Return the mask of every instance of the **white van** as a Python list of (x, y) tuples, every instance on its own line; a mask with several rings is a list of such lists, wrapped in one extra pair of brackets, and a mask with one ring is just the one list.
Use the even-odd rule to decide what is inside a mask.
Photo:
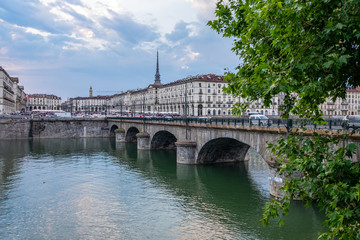
[(247, 112), (248, 117), (249, 116), (254, 115), (260, 115), (260, 113), (258, 112)]
[(360, 128), (360, 115), (350, 115), (348, 116), (347, 127), (349, 128), (356, 129)]
[(272, 123), (270, 119), (269, 121), (269, 118), (264, 115), (251, 115), (249, 118), (250, 125), (253, 126), (251, 125), (260, 126), (271, 126)]

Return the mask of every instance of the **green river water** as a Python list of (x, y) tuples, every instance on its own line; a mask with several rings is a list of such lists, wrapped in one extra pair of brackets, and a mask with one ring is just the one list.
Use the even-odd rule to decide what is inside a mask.
[(180, 165), (176, 163), (176, 151), (138, 151), (135, 144), (115, 143), (114, 139), (95, 139), (4, 140), (0, 141), (0, 239), (265, 239), (316, 239), (318, 232), (322, 230), (323, 215), (315, 207), (305, 208), (299, 203), (293, 203), (290, 214), (285, 218), (285, 227), (278, 227), (276, 221), (268, 227), (263, 227), (259, 220), (262, 215), (264, 203), (269, 199), (268, 170), (266, 164), (258, 155), (252, 154), (249, 162), (235, 165), (207, 166), (196, 166)]

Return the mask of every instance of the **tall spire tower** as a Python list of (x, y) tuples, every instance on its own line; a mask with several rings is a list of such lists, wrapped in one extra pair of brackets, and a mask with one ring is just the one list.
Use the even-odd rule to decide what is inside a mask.
[(90, 86), (89, 93), (89, 97), (93, 97), (93, 93), (92, 86)]
[(159, 59), (158, 50), (157, 52), (157, 64), (156, 69), (155, 80), (154, 85), (162, 85), (161, 83), (159, 69)]

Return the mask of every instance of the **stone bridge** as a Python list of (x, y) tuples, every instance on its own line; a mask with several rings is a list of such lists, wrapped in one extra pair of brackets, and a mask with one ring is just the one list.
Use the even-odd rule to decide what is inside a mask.
[[(257, 151), (268, 164), (270, 172), (270, 194), (274, 196), (280, 196), (279, 188), (282, 184), (282, 177), (278, 175), (277, 171), (270, 160), (270, 152), (267, 148), (268, 143), (275, 143), (277, 140), (286, 136), (286, 129), (278, 127), (242, 126), (218, 125), (192, 123), (186, 124), (182, 122), (147, 122), (140, 120), (113, 119), (109, 121), (109, 130), (111, 135), (115, 134), (117, 142), (137, 142), (137, 146), (139, 150), (165, 149), (177, 149), (177, 162), (181, 164), (208, 164), (238, 162), (247, 160), (247, 152), (250, 147)], [(360, 149), (358, 148), (357, 153), (354, 157), (353, 161), (359, 161)], [(359, 147), (359, 141), (356, 136), (351, 142), (355, 142)], [(319, 133), (325, 130), (315, 130)], [(314, 130), (308, 132), (309, 136)]]
[[(247, 160), (247, 152), (250, 147), (260, 154), (264, 160), (268, 163), (270, 171), (270, 193), (275, 196), (279, 195), (278, 189), (281, 184), (282, 180), (270, 160), (270, 152), (267, 148), (268, 143), (273, 143), (277, 140), (286, 136), (286, 129), (283, 127), (271, 127), (235, 125), (212, 124), (202, 123), (189, 123), (187, 124), (183, 121), (146, 121), (141, 119), (113, 118), (105, 118), (101, 119), (47, 119), (29, 120), (22, 119), (18, 120), (4, 119), (0, 122), (0, 139), (29, 138), (70, 138), (93, 137), (103, 137), (116, 136), (116, 140), (122, 142), (137, 142), (137, 146), (139, 150), (161, 149), (177, 149), (177, 162), (181, 164), (208, 164), (238, 162)], [(355, 143), (359, 146), (356, 153), (353, 157), (353, 162), (360, 162), (360, 134), (356, 133), (347, 142)], [(315, 131), (321, 134), (330, 134), (337, 131), (325, 130), (318, 130), (308, 129), (304, 133), (310, 135)]]
[(147, 150), (158, 149), (172, 149), (177, 148), (177, 162), (184, 164), (206, 164), (235, 162), (244, 161), (247, 152), (250, 147), (254, 148), (265, 160), (270, 159), (269, 151), (266, 147), (268, 142), (274, 142), (278, 139), (286, 135), (285, 129), (259, 127), (218, 125), (200, 124), (192, 123), (186, 127), (185, 123), (171, 122), (144, 122), (140, 120), (110, 120), (109, 125), (110, 131), (114, 133), (117, 128), (117, 141), (126, 142), (137, 142), (139, 149)]

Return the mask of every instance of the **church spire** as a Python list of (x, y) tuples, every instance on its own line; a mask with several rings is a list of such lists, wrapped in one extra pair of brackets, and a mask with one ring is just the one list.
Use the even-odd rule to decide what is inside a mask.
[(159, 70), (159, 61), (158, 50), (157, 52), (157, 64), (156, 69), (155, 80), (154, 85), (161, 85), (160, 75)]
[(89, 93), (89, 97), (93, 97), (93, 93), (92, 86), (90, 86)]

